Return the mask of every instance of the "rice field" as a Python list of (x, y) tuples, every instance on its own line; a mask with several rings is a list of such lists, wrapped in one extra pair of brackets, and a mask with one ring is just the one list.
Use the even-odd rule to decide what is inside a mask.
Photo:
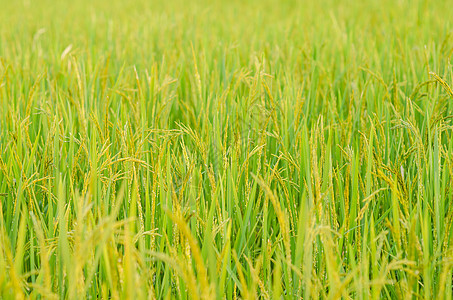
[(207, 1), (100, 0), (96, 1), (0, 0), (0, 299), (444, 299), (452, 299), (453, 285), (453, 65), (453, 3), (427, 0)]

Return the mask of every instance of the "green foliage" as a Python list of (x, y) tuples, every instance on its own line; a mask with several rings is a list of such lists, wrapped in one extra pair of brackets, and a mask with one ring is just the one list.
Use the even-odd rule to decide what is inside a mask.
[(453, 262), (453, 145), (451, 120), (453, 115), (452, 23), (453, 11), (448, 1), (402, 0), (236, 1), (118, 1), (3, 1), (0, 15), (0, 299), (103, 298), (122, 299), (163, 298), (193, 299), (310, 298), (402, 298), (451, 299)]

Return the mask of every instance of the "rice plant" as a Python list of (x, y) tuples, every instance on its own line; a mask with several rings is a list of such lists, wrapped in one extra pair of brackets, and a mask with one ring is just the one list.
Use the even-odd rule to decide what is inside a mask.
[(0, 1), (0, 299), (272, 299), (451, 299), (453, 290), (453, 140), (452, 136), (453, 96), (453, 10), (450, 2), (425, 0), (211, 1), (82, 0), (78, 1)]

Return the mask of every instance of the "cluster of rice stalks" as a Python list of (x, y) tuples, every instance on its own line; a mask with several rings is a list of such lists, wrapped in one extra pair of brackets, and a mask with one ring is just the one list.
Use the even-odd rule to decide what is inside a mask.
[(280, 2), (271, 0), (222, 3), (197, 2), (89, 1), (52, 3), (44, 0), (6, 3), (0, 14), (0, 299), (102, 298), (123, 299), (160, 298), (200, 299), (305, 298), (425, 298), (452, 299), (453, 260), (453, 145), (451, 120), (453, 115), (452, 11), (447, 1), (352, 1)]

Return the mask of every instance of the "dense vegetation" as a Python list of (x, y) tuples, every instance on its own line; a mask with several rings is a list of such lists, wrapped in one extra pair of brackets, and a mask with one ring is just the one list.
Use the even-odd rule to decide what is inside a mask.
[(450, 61), (453, 51), (453, 10), (449, 1), (401, 0), (233, 1), (68, 1), (1, 1), (0, 17), (0, 299), (102, 298), (229, 298), (406, 298), (447, 299), (452, 297), (453, 245), (453, 145), (451, 120), (453, 115), (453, 70)]

